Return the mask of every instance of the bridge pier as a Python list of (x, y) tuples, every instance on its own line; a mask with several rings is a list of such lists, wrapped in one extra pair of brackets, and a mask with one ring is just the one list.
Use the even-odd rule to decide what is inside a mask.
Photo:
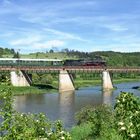
[(110, 71), (104, 70), (102, 74), (103, 78), (102, 76), (103, 80), (102, 78), (103, 84), (103, 90), (106, 90), (113, 89), (113, 85), (111, 79), (109, 72)]
[(59, 77), (59, 89), (60, 93), (62, 91), (68, 91), (75, 90), (72, 79), (66, 70), (60, 70)]
[(32, 80), (31, 75), (28, 74), (24, 71), (22, 71), (18, 70), (20, 71), (15, 72), (17, 71), (11, 71), (11, 84), (14, 86), (30, 86), (32, 82)]

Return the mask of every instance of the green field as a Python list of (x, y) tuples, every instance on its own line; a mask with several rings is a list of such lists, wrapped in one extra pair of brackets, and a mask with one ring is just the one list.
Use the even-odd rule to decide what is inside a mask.
[[(75, 55), (76, 56), (71, 55), (73, 56), (70, 56), (65, 53), (60, 52), (56, 53), (58, 52), (52, 53), (48, 53), (50, 52), (46, 53), (38, 53), (24, 54), (20, 54), (20, 58), (24, 58), (37, 59), (59, 59), (63, 60), (68, 59), (76, 59), (79, 57)], [(11, 58), (14, 56), (10, 54), (8, 55), (4, 55), (1, 57), (7, 58)]]

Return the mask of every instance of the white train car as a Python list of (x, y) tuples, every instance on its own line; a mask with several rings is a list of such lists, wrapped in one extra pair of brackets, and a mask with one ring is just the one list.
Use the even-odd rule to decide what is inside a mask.
[(61, 66), (63, 65), (63, 61), (59, 59), (35, 59), (21, 58), (0, 58), (0, 66)]

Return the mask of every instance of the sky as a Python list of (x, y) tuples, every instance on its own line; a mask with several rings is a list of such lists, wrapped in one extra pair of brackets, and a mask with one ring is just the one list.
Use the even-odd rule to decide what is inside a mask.
[(129, 52), (140, 52), (140, 0), (0, 0), (0, 47), (7, 48), (12, 48), (23, 53), (39, 52), (45, 52), (51, 49), (59, 50), (67, 48), (70, 50), (76, 50), (89, 52), (100, 51), (106, 51)]

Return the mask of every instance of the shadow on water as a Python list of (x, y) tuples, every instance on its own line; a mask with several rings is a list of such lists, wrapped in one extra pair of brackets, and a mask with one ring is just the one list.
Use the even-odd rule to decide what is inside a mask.
[(49, 85), (36, 84), (32, 86), (39, 88), (37, 89), (57, 89), (59, 88), (53, 87), (54, 86), (47, 84)]
[(139, 89), (140, 87), (140, 86), (136, 86), (132, 87), (132, 89)]

